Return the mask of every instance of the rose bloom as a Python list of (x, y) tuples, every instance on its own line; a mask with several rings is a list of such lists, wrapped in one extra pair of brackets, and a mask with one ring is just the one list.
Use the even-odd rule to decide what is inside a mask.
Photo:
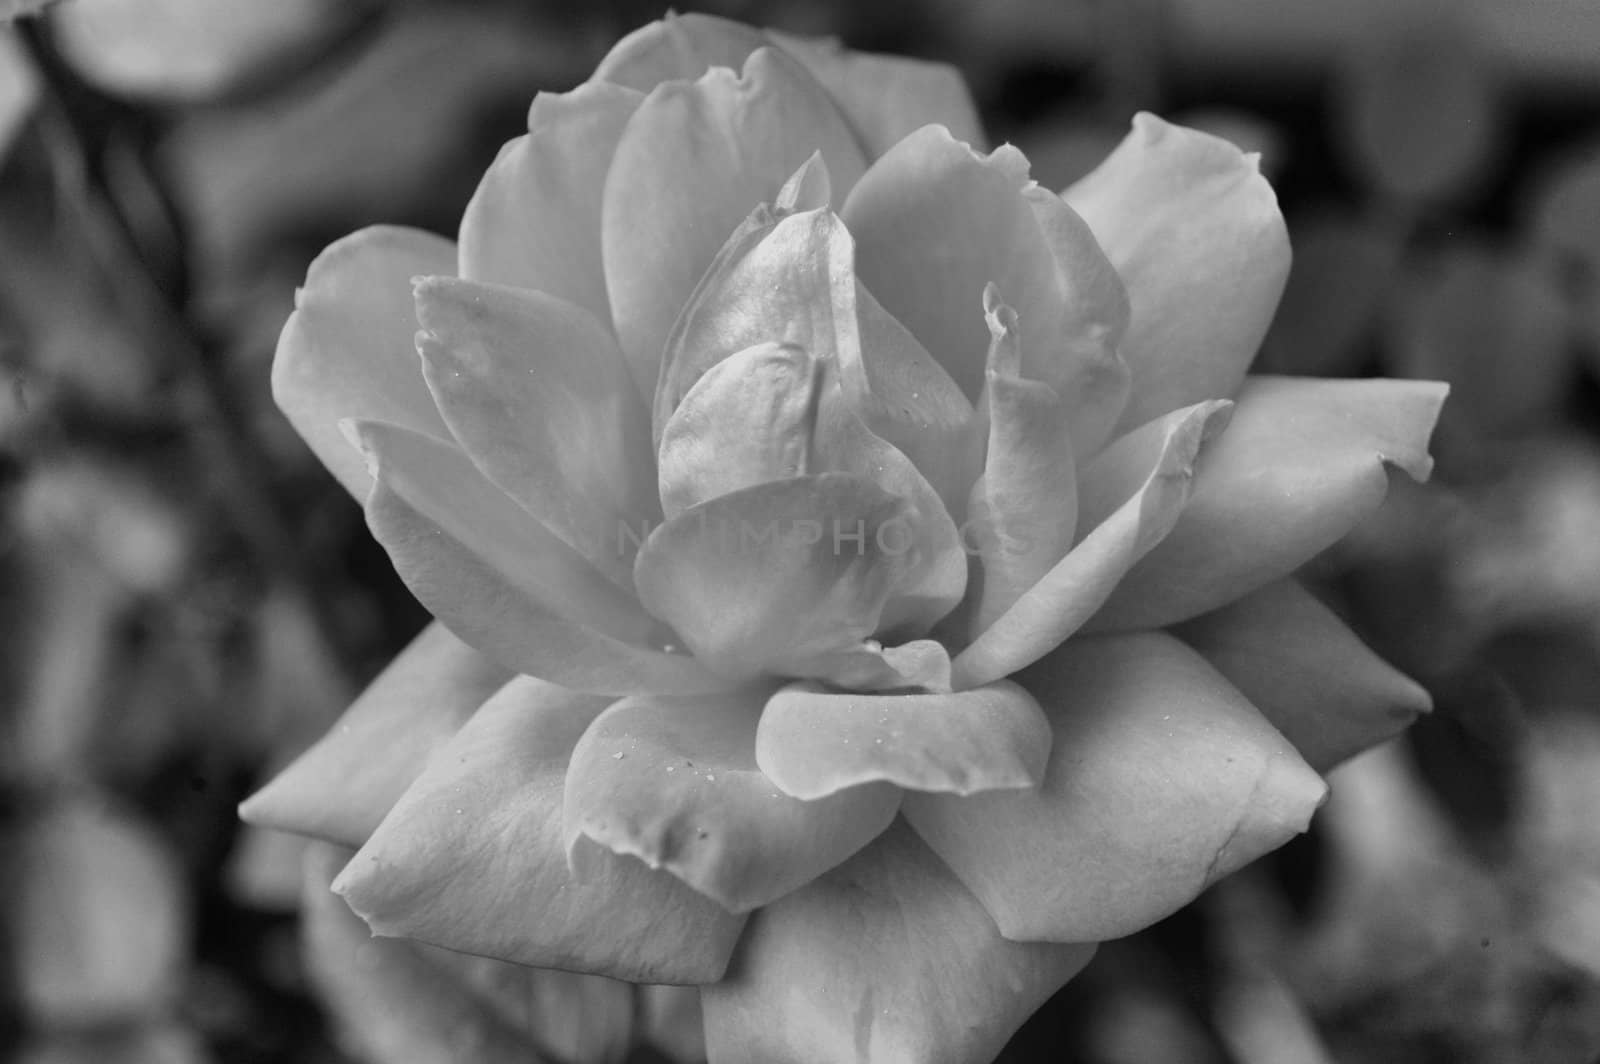
[(278, 402), (309, 445), (354, 496), (405, 584), (437, 619), (364, 693), (334, 730), (245, 805), (246, 818), (358, 849), (331, 886), (377, 933), (533, 967), (699, 987), (711, 1061), (983, 1061), (1105, 941), (1143, 928), (1308, 826), (1330, 766), (1401, 729), (1429, 703), (1289, 575), (1381, 504), (1391, 465), (1420, 480), (1444, 387), (1433, 383), (1245, 376), (1290, 268), (1285, 225), (1256, 161), (1222, 140), (1143, 115), (1102, 166), (1060, 195), (1034, 184), (1016, 147), (986, 151), (966, 87), (954, 70), (687, 15), (648, 25), (619, 43), (582, 87), (533, 101), (528, 134), (504, 146), (466, 210), (457, 243), (414, 230), (374, 227), (339, 241), (314, 262), (280, 341), (272, 380)]

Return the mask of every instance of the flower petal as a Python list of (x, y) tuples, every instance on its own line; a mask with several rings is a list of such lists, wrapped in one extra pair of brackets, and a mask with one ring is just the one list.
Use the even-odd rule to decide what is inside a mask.
[(746, 61), (742, 78), (726, 68), (713, 68), (694, 82), (667, 81), (653, 90), (626, 126), (606, 181), (602, 231), (606, 280), (618, 335), (642, 395), (653, 397), (664, 345), (671, 327), (723, 242), (756, 205), (772, 201), (784, 182), (814, 153), (820, 151), (836, 189), (849, 189), (866, 165), (850, 131), (825, 92), (796, 61), (777, 48), (761, 48)]
[(280, 335), (272, 369), (272, 391), (277, 404), (324, 465), (358, 499), (364, 499), (373, 481), (362, 459), (338, 429), (339, 420), (351, 417), (385, 420), (440, 439), (450, 439), (417, 368), (414, 344), (415, 321), (410, 292), (410, 278), (422, 274), (449, 274), (455, 271), (455, 249), (448, 240), (417, 230), (378, 226), (358, 231), (329, 246), (309, 267), (304, 286), (296, 293), (296, 307)]
[[(755, 764), (755, 747), (760, 694), (741, 693), (685, 698), (637, 697), (619, 701), (595, 720), (574, 749), (566, 783), (564, 825), (569, 846), (586, 837), (618, 854), (640, 858), (650, 867), (664, 869), (736, 914), (771, 903), (849, 857), (887, 827), (899, 805), (899, 791), (883, 783), (857, 787), (808, 803), (781, 794)], [(574, 865), (582, 876), (586, 859), (578, 853)]]
[(1272, 188), (1259, 172), (1255, 155), (1245, 155), (1224, 139), (1171, 124), (1142, 112), (1121, 145), (1097, 169), (1062, 193), (1066, 201), (1087, 222), (1127, 286), (1133, 316), (1120, 350), (1132, 373), (1132, 396), (1120, 420), (1125, 429), (1167, 412), (1205, 399), (1231, 397), (1240, 385), (1271, 320), (1287, 277), (1291, 257), (1286, 230)]
[(303, 868), (301, 949), (309, 974), (347, 1044), (376, 1060), (452, 1059), (469, 1045), (472, 1059), (483, 1064), (528, 1064), (530, 1058), (526, 1035), (413, 942), (373, 939), (368, 928), (328, 887), (349, 854), (325, 843), (308, 850)]
[(1427, 479), (1432, 467), (1426, 446), (1448, 387), (1437, 382), (1251, 377), (1241, 391), (1231, 426), (1198, 465), (1190, 502), (1171, 534), (1127, 575), (1092, 623), (1091, 630), (1125, 630), (1169, 625), (1214, 609), (1290, 572), (1338, 540), (1381, 504), (1388, 486), (1387, 465), (1397, 466), (1418, 481)]
[(908, 57), (867, 52), (846, 48), (836, 38), (810, 38), (769, 30), (766, 35), (801, 61), (824, 86), (852, 125), (870, 160), (882, 156), (900, 140), (926, 125), (938, 123), (947, 127), (956, 139), (981, 149), (987, 144), (971, 93), (959, 69), (951, 65)]
[(1036, 790), (996, 792), (964, 798), (907, 793), (906, 818), (986, 907), (1008, 939), (1067, 942), (1103, 940), (1129, 934), (1173, 912), (1209, 884), (1302, 832), (1325, 794), (1325, 785), (1278, 732), (1199, 655), (1163, 632), (1072, 640), (1018, 679), (1044, 705), (1055, 734), (1044, 783)]
[(603, 577), (482, 476), (460, 450), (403, 429), (374, 422), (355, 422), (350, 425), (376, 471), (377, 484), (366, 504), (367, 522), (405, 583), (422, 604), (473, 647), (512, 670), (540, 676), (573, 688), (615, 694), (646, 690), (709, 690), (723, 685), (693, 661), (654, 649), (657, 629), (633, 597)]
[(501, 690), (433, 757), (425, 771), (333, 885), (379, 935), (396, 935), (522, 964), (600, 974), (635, 982), (704, 983), (719, 978), (743, 923), (667, 875), (593, 848), (585, 881), (573, 879), (563, 854), (561, 822), (564, 780), (575, 741), (609, 701), (602, 697), (578, 695), (530, 677), (518, 677)]
[(1322, 773), (1369, 747), (1396, 736), (1432, 706), (1427, 691), (1378, 657), (1330, 610), (1293, 579), (1272, 583), (1221, 609), (1190, 620), (1172, 632), (1202, 654), (1284, 734), (1313, 768)]
[(906, 555), (891, 553), (884, 527), (904, 519), (907, 505), (861, 477), (830, 473), (759, 484), (712, 499), (682, 512), (655, 530), (638, 553), (634, 577), (644, 607), (671, 627), (699, 660), (730, 678), (793, 674), (792, 667), (810, 657), (858, 644), (876, 631), (886, 602), (906, 564)]
[(446, 742), (472, 713), (510, 678), (512, 673), (484, 658), (436, 622), (423, 630), (349, 707), (332, 729), (240, 807), (240, 816), (249, 823), (315, 837), (354, 848), (363, 844), (413, 780), (420, 774), (431, 751)]
[(1189, 498), (1192, 469), (1202, 446), (1226, 424), (1230, 403), (1215, 401), (1176, 411), (1132, 433), (1107, 450), (1085, 469), (1081, 489), (1081, 526), (1090, 530), (1066, 555), (954, 659), (954, 683), (958, 690), (990, 683), (1035, 662), (1063, 642), (1099, 610), (1133, 564), (1170, 533)]
[(1021, 377), (1021, 352), (1016, 311), (1000, 301), (998, 290), (991, 284), (984, 292), (985, 313), (991, 334), (982, 404), (989, 425), (984, 470), (971, 489), (966, 526), (968, 543), (976, 539), (979, 567), (968, 591), (976, 608), (977, 631), (985, 629), (1053, 567), (1070, 549), (1077, 524), (1077, 477), (1066, 403), (1051, 385)]
[(529, 113), (529, 133), (507, 143), (483, 177), (461, 220), (459, 243), (460, 274), (463, 278), (536, 290), (579, 306), (609, 327), (611, 318), (601, 254), (601, 218), (605, 179), (624, 126), (643, 99), (642, 93), (592, 81), (564, 94), (540, 93)]
[[(882, 528), (884, 551), (905, 556), (906, 567), (884, 608), (880, 626), (900, 639), (924, 634), (960, 600), (966, 583), (966, 560), (957, 528), (936, 492), (905, 455), (866, 428), (848, 405), (835, 358), (818, 358), (801, 346), (768, 343), (749, 348), (713, 364), (681, 399), (662, 432), (659, 463), (663, 507), (669, 518), (716, 496), (770, 481), (826, 472), (850, 473), (871, 481), (907, 503), (907, 511), (896, 525)], [(809, 337), (829, 347), (831, 340), (815, 333)]]
[(875, 163), (847, 198), (841, 214), (857, 242), (856, 266), (860, 279), (887, 311), (910, 330), (970, 398), (979, 395), (989, 338), (980, 311), (985, 286), (993, 282), (1017, 311), (1025, 376), (1055, 385), (1078, 378), (1090, 367), (1116, 366), (1114, 349), (1128, 318), (1121, 282), (1086, 227), (1059, 198), (1029, 182), (1027, 158), (1008, 144), (985, 157), (955, 139), (941, 126), (928, 126), (908, 136)]
[(879, 156), (904, 136), (929, 123), (944, 123), (961, 140), (981, 147), (983, 135), (974, 104), (963, 77), (953, 66), (904, 57), (863, 52), (845, 48), (833, 38), (811, 38), (773, 31), (761, 31), (727, 19), (700, 14), (671, 14), (626, 36), (602, 60), (593, 77), (646, 92), (665, 80), (697, 78), (713, 65), (739, 69), (748, 55), (763, 45), (776, 44), (800, 61), (828, 91), (871, 158)]
[(1036, 786), (1042, 779), (1051, 743), (1050, 724), (1032, 696), (1016, 684), (1003, 681), (975, 690), (938, 694), (891, 693), (878, 695), (839, 693), (815, 684), (790, 685), (774, 694), (763, 709), (756, 738), (756, 760), (764, 774), (785, 793), (811, 801), (866, 782), (887, 781), (907, 789), (968, 795), (982, 791)]
[(702, 991), (709, 1056), (711, 1060), (760, 1061), (764, 1064), (854, 1064), (869, 1060), (886, 1064), (965, 1064), (994, 1059), (1015, 1030), (1042, 1004), (1091, 960), (1096, 946), (1013, 942), (1002, 939), (984, 910), (915, 835), (899, 823), (851, 861), (754, 916), (726, 979)]
[(619, 531), (659, 515), (646, 411), (631, 383), (625, 360), (605, 327), (581, 308), (542, 293), (447, 278), (426, 278), (417, 283), (418, 349), (424, 360), (424, 377), (448, 426), (479, 470), (567, 545), (619, 585), (631, 591), (632, 552)]

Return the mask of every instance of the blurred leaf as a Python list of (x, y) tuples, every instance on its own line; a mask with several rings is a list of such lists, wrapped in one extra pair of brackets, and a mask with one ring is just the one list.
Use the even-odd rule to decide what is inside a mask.
[(1535, 896), (1534, 931), (1543, 947), (1600, 980), (1600, 823), (1595, 814), (1600, 807), (1600, 723), (1589, 706), (1583, 711), (1566, 710), (1537, 723), (1533, 731), (1522, 835), (1530, 887)]
[(58, 1), (56, 0), (0, 0), (0, 22), (9, 22), (21, 17), (37, 14)]
[(1531, 185), (1531, 190), (1523, 209), (1525, 234), (1535, 246), (1569, 256), (1600, 279), (1600, 139), (1592, 139), (1564, 152), (1557, 162), (1547, 167)]
[(4, 162), (14, 140), (32, 111), (37, 100), (39, 88), (38, 76), (31, 59), (24, 50), (14, 29), (0, 24), (0, 163)]
[(1409, 731), (1409, 741), (1419, 773), (1463, 839), (1485, 858), (1500, 858), (1506, 853), (1523, 783), (1527, 728), (1520, 699), (1499, 674), (1480, 663), (1429, 684), (1435, 699), (1434, 712), (1421, 718)]
[(1403, 254), (1403, 235), (1393, 226), (1365, 215), (1326, 212), (1295, 221), (1290, 225), (1293, 260), (1286, 288), (1261, 352), (1257, 371), (1316, 376), (1345, 376), (1360, 370), (1367, 353), (1361, 344), (1394, 284)]
[(74, 1029), (155, 1017), (175, 1001), (186, 964), (190, 914), (175, 863), (151, 829), (98, 799), (73, 795), (38, 810), (23, 824), (18, 848), (17, 895), (8, 907), (22, 1002), (29, 1015), (41, 1026)]
[(83, 79), (110, 93), (169, 101), (194, 101), (212, 97), (258, 73), (275, 61), (303, 50), (346, 23), (354, 6), (327, 0), (73, 0), (51, 12), (52, 40)]
[(1392, 308), (1386, 347), (1389, 367), (1397, 376), (1448, 381), (1453, 389), (1441, 419), (1439, 443), (1471, 449), (1488, 437), (1534, 428), (1548, 429), (1566, 400), (1573, 373), (1572, 320), (1548, 259), (1506, 256), (1477, 244), (1458, 241), (1445, 249)]
[[(435, 220), (451, 229), (498, 144), (480, 142), (486, 117), (524, 113), (535, 91), (575, 79), (576, 49), (557, 32), (538, 34), (524, 21), (484, 8), (402, 7), (370, 46), (328, 81), (255, 104), (199, 112), (178, 126), (160, 152), (183, 209), (195, 229), (199, 269), (236, 269), (265, 253), (284, 230), (324, 227), (332, 235), (378, 221)], [(523, 131), (519, 120), (502, 131), (505, 138)]]
[(188, 1029), (174, 1025), (159, 1025), (96, 1034), (58, 1037), (26, 1044), (20, 1052), (16, 1064), (203, 1064), (211, 1059), (200, 1039)]
[(1441, 6), (1428, 19), (1370, 33), (1346, 55), (1344, 66), (1334, 85), (1334, 106), (1345, 154), (1360, 176), (1382, 194), (1404, 204), (1430, 203), (1458, 196), (1482, 179), (1499, 141), (1499, 93), (1490, 68), (1464, 21)]

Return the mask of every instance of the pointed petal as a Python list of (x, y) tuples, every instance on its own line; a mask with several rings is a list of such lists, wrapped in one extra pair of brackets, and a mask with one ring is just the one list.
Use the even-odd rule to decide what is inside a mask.
[(1330, 610), (1293, 579), (1274, 582), (1230, 605), (1177, 626), (1172, 632), (1202, 654), (1278, 728), (1316, 771), (1324, 772), (1369, 747), (1397, 735), (1431, 707), (1431, 698), (1421, 686), (1379, 658)]
[(1258, 170), (1256, 159), (1218, 137), (1166, 123), (1154, 115), (1140, 113), (1122, 144), (1097, 169), (1062, 193), (1066, 201), (1087, 222), (1127, 286), (1133, 316), (1120, 350), (1132, 373), (1132, 396), (1120, 420), (1125, 429), (1167, 412), (1205, 399), (1232, 397), (1237, 390), (1271, 320), (1287, 277), (1291, 257), (1286, 230), (1272, 188)]
[(642, 395), (653, 397), (664, 345), (670, 329), (724, 240), (758, 204), (772, 201), (782, 185), (814, 152), (821, 151), (836, 190), (849, 189), (865, 167), (850, 130), (825, 92), (795, 60), (776, 48), (762, 48), (749, 56), (742, 77), (725, 68), (713, 68), (694, 82), (667, 82), (655, 87), (625, 128), (605, 184), (602, 232), (606, 278), (617, 332)]
[(601, 254), (601, 220), (604, 183), (624, 126), (643, 99), (642, 93), (590, 81), (565, 94), (540, 93), (529, 112), (529, 133), (506, 144), (483, 177), (461, 220), (459, 249), (460, 275), (464, 278), (537, 290), (585, 309), (609, 329), (611, 318)]
[(405, 936), (456, 950), (530, 965), (601, 974), (634, 982), (703, 983), (720, 977), (743, 922), (668, 876), (595, 848), (585, 857), (589, 874), (581, 883), (570, 875), (563, 849), (561, 824), (564, 781), (574, 743), (609, 700), (576, 694), (529, 677), (519, 677), (489, 701), (436, 756), (333, 886), (379, 935)]
[(422, 274), (452, 274), (456, 266), (455, 249), (448, 240), (417, 230), (380, 226), (360, 230), (329, 246), (311, 265), (304, 284), (296, 294), (296, 308), (280, 335), (272, 369), (272, 389), (275, 401), (321, 461), (357, 499), (364, 499), (373, 481), (362, 458), (338, 429), (339, 420), (352, 417), (384, 420), (442, 439), (450, 438), (422, 379), (414, 349), (415, 318), (410, 295), (410, 278)]
[(417, 336), (427, 383), (449, 428), (478, 469), (569, 547), (621, 587), (631, 590), (632, 549), (618, 531), (657, 517), (655, 464), (652, 460), (645, 409), (633, 388), (624, 358), (605, 326), (579, 307), (542, 293), (447, 278), (426, 278), (416, 286), (417, 317), (425, 331)]
[(960, 70), (947, 64), (902, 56), (873, 53), (846, 48), (836, 38), (810, 38), (769, 30), (766, 35), (801, 61), (824, 86), (852, 125), (870, 160), (880, 157), (907, 135), (934, 122), (946, 126), (955, 138), (982, 150), (987, 144), (971, 94)]
[(1166, 540), (1129, 573), (1092, 623), (1092, 630), (1121, 630), (1165, 626), (1209, 611), (1289, 573), (1344, 536), (1382, 503), (1388, 487), (1388, 466), (1396, 466), (1418, 481), (1427, 479), (1433, 464), (1426, 447), (1447, 389), (1437, 382), (1252, 377), (1241, 391), (1231, 426), (1198, 465), (1189, 506)]
[(1202, 446), (1226, 424), (1231, 404), (1221, 401), (1200, 404), (1165, 416), (1113, 445), (1085, 469), (1081, 489), (1081, 526), (1090, 530), (1073, 549), (955, 658), (953, 682), (958, 690), (993, 682), (1038, 660), (1069, 637), (1098, 611), (1134, 564), (1171, 532), (1189, 498), (1192, 469)]
[(1038, 790), (997, 792), (963, 798), (907, 793), (905, 816), (985, 906), (1008, 939), (1067, 942), (1103, 940), (1129, 934), (1171, 913), (1212, 882), (1282, 844), (1305, 827), (1327, 790), (1322, 781), (1251, 705), (1195, 652), (1163, 633), (1072, 640), (1019, 679), (1044, 705), (1055, 734), (1044, 783)]
[(373, 939), (367, 927), (328, 887), (349, 854), (336, 847), (321, 844), (308, 850), (303, 870), (301, 949), (310, 976), (346, 1041), (374, 1060), (451, 1060), (464, 1051), (483, 1064), (540, 1064), (541, 1057), (532, 1056), (523, 1031), (497, 1013), (446, 967), (411, 942)]
[(853, 694), (831, 691), (818, 684), (794, 684), (774, 694), (763, 709), (756, 739), (756, 760), (763, 771), (785, 794), (812, 801), (867, 782), (888, 781), (906, 789), (966, 795), (988, 790), (1032, 787), (1041, 782), (1051, 743), (1050, 724), (1032, 696), (1015, 684), (1002, 681), (975, 690), (938, 694)]
[(914, 834), (898, 824), (850, 862), (754, 916), (727, 979), (702, 991), (709, 1058), (767, 1064), (967, 1064), (994, 1059), (1021, 1023), (1091, 960), (1096, 946), (1012, 942), (1001, 938), (985, 911)]
[[(564, 824), (569, 846), (585, 837), (616, 853), (639, 858), (653, 868), (664, 869), (733, 912), (745, 912), (778, 899), (849, 857), (889, 825), (899, 804), (899, 791), (884, 784), (855, 787), (814, 801), (800, 801), (780, 793), (756, 765), (755, 747), (760, 695), (742, 692), (714, 697), (667, 698), (637, 697), (617, 702), (590, 726), (574, 750), (566, 784)], [(581, 854), (575, 866), (583, 873)]]
[(1120, 281), (1088, 229), (1061, 200), (1029, 182), (1027, 159), (1008, 145), (985, 157), (955, 139), (941, 126), (928, 126), (908, 136), (874, 164), (846, 200), (842, 214), (858, 244), (857, 269), (861, 280), (887, 311), (907, 327), (970, 398), (982, 388), (988, 337), (980, 311), (985, 286), (993, 282), (1017, 311), (1025, 376), (1055, 386), (1077, 378), (1115, 363), (1114, 349), (1127, 320), (1127, 301)]
[(639, 552), (634, 576), (641, 600), (651, 613), (669, 625), (699, 660), (731, 679), (784, 674), (806, 658), (858, 644), (876, 631), (887, 598), (904, 568), (906, 557), (886, 549), (892, 540), (882, 529), (904, 518), (906, 505), (863, 478), (833, 473), (765, 483), (724, 495), (686, 510), (656, 529)]
[(473, 712), (511, 677), (510, 672), (483, 657), (436, 622), (416, 637), (351, 705), (330, 731), (241, 806), (239, 815), (249, 823), (312, 836), (354, 848), (363, 844), (413, 780), (420, 774), (430, 753), (448, 740)]
[(1045, 575), (1071, 548), (1077, 524), (1077, 478), (1067, 405), (1052, 386), (1021, 377), (1021, 350), (1016, 311), (1000, 301), (998, 290), (991, 284), (984, 292), (985, 312), (991, 335), (982, 403), (989, 425), (984, 470), (971, 489), (966, 526), (968, 541), (976, 541), (979, 565), (969, 593), (976, 608), (977, 631), (987, 628)]
[(599, 574), (480, 474), (459, 449), (395, 427), (373, 422), (355, 422), (350, 426), (376, 471), (377, 483), (366, 505), (368, 525), (388, 553), (400, 577), (426, 608), (475, 648), (511, 670), (543, 676), (572, 688), (616, 694), (644, 690), (707, 690), (722, 685), (695, 662), (652, 648), (656, 628), (633, 597)]

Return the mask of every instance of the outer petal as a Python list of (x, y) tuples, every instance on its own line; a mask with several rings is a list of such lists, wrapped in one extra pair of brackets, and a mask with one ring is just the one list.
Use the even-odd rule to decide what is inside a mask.
[(1244, 385), (1230, 429), (1206, 455), (1197, 469), (1191, 501), (1170, 536), (1126, 576), (1092, 623), (1093, 630), (1123, 630), (1163, 626), (1207, 612), (1292, 571), (1342, 537), (1383, 502), (1388, 483), (1387, 465), (1395, 465), (1417, 480), (1425, 480), (1433, 467), (1426, 446), (1448, 387), (1436, 382), (1253, 377)]
[(985, 311), (991, 333), (985, 387), (981, 402), (989, 424), (984, 471), (971, 489), (965, 541), (976, 544), (981, 565), (969, 589), (976, 611), (977, 631), (988, 627), (1062, 558), (1072, 544), (1077, 522), (1077, 478), (1067, 405), (1050, 385), (1021, 378), (1021, 350), (1015, 310), (999, 301), (999, 293), (992, 284), (984, 292)]
[(875, 632), (888, 597), (905, 568), (906, 556), (891, 552), (886, 526), (904, 519), (906, 505), (863, 478), (842, 474), (824, 474), (764, 483), (724, 495), (680, 513), (653, 532), (638, 554), (635, 577), (641, 600), (651, 613), (668, 623), (698, 659), (727, 676), (793, 675), (795, 665), (814, 656), (856, 645)]
[(799, 59), (826, 88), (853, 127), (870, 161), (884, 154), (899, 141), (921, 127), (935, 123), (945, 125), (954, 137), (981, 150), (987, 144), (967, 82), (957, 68), (946, 64), (907, 57), (858, 51), (845, 47), (835, 38), (807, 38), (769, 30), (767, 36)]
[(1160, 919), (1192, 899), (1205, 886), (1302, 832), (1327, 790), (1322, 781), (1247, 701), (1197, 654), (1163, 632), (1071, 641), (1019, 679), (1043, 704), (1056, 734), (1043, 786), (1033, 791), (996, 792), (965, 798), (907, 794), (904, 811), (914, 827), (983, 903), (1008, 939), (1070, 942), (1121, 937)]
[[(569, 846), (586, 837), (615, 852), (637, 857), (653, 868), (663, 868), (733, 912), (745, 912), (776, 900), (849, 857), (888, 827), (899, 804), (899, 791), (882, 783), (854, 788), (814, 801), (800, 801), (781, 794), (755, 764), (755, 746), (760, 693), (742, 692), (717, 697), (624, 699), (606, 711), (589, 727), (573, 752), (566, 786), (564, 824)], [(581, 853), (574, 858), (581, 876), (586, 862)]]
[(476, 709), (511, 677), (511, 673), (477, 653), (436, 622), (425, 629), (361, 694), (328, 733), (241, 806), (240, 817), (253, 824), (313, 836), (354, 848), (361, 846), (422, 770), (430, 753), (448, 740)]
[(606, 278), (617, 332), (642, 395), (653, 397), (664, 343), (675, 320), (726, 238), (759, 203), (772, 201), (786, 179), (814, 153), (820, 151), (836, 188), (849, 189), (866, 165), (848, 127), (820, 86), (787, 53), (766, 47), (749, 56), (742, 78), (725, 68), (713, 68), (696, 82), (665, 82), (652, 91), (625, 128), (606, 182), (602, 232)]
[(756, 760), (763, 772), (785, 793), (812, 801), (867, 782), (887, 781), (908, 789), (966, 795), (988, 790), (1032, 787), (1041, 782), (1051, 743), (1050, 724), (1032, 696), (1015, 684), (1002, 681), (986, 687), (957, 693), (875, 695), (839, 693), (815, 684), (792, 685), (771, 696), (762, 712), (756, 738)]
[(415, 944), (402, 941), (374, 941), (366, 925), (327, 888), (348, 855), (334, 846), (318, 845), (308, 851), (303, 871), (302, 914), (302, 952), (310, 973), (345, 1038), (374, 1060), (446, 1060), (470, 1047), (471, 1059), (482, 1064), (543, 1064), (543, 1056), (531, 1055), (525, 1032), (495, 1013), (485, 1000)]
[(636, 982), (702, 983), (720, 977), (743, 922), (665, 875), (597, 850), (589, 855), (590, 875), (581, 883), (570, 876), (560, 835), (563, 782), (574, 743), (608, 700), (578, 695), (525, 676), (513, 681), (486, 704), (439, 753), (333, 885), (379, 935), (397, 935), (524, 964), (596, 973)]
[(1120, 348), (1133, 376), (1132, 396), (1120, 419), (1124, 428), (1139, 425), (1160, 414), (1205, 399), (1232, 396), (1242, 381), (1271, 320), (1287, 277), (1291, 257), (1286, 231), (1272, 188), (1258, 171), (1257, 160), (1221, 138), (1166, 123), (1152, 114), (1137, 114), (1131, 132), (1099, 168), (1062, 193), (1068, 204), (1086, 220), (1127, 285), (1132, 307), (1131, 326)]
[(1173, 632), (1201, 653), (1276, 726), (1316, 771), (1324, 772), (1369, 747), (1397, 735), (1432, 706), (1427, 691), (1378, 657), (1331, 611), (1295, 581), (1281, 579), (1227, 606), (1179, 625)]
[(863, 285), (920, 340), (970, 398), (981, 390), (989, 337), (981, 313), (984, 288), (993, 282), (1017, 311), (1025, 376), (1056, 385), (1080, 375), (1088, 364), (1107, 363), (1127, 318), (1126, 299), (1119, 279), (1088, 230), (1059, 199), (1030, 183), (1026, 157), (1008, 145), (985, 157), (955, 139), (941, 126), (928, 126), (908, 136), (874, 164), (846, 200), (842, 214), (858, 244), (857, 269)]
[(537, 290), (579, 306), (610, 327), (611, 318), (601, 254), (601, 221), (604, 185), (623, 128), (643, 99), (643, 95), (617, 86), (591, 82), (563, 94), (540, 93), (529, 112), (529, 133), (506, 144), (485, 174), (461, 219), (459, 252), (461, 277)]
[(697, 78), (713, 65), (739, 69), (751, 51), (775, 42), (800, 61), (822, 83), (849, 121), (870, 158), (877, 157), (911, 131), (933, 122), (945, 123), (961, 140), (981, 147), (984, 139), (971, 96), (959, 71), (947, 65), (908, 58), (853, 51), (832, 38), (808, 38), (771, 31), (763, 32), (733, 21), (703, 14), (669, 15), (628, 35), (601, 61), (594, 78), (646, 91), (665, 80)]
[(364, 499), (373, 481), (363, 461), (337, 427), (341, 419), (355, 417), (385, 420), (440, 439), (450, 439), (418, 370), (413, 342), (415, 321), (410, 294), (410, 278), (422, 274), (451, 274), (455, 268), (455, 249), (448, 240), (416, 230), (382, 226), (363, 229), (329, 246), (311, 265), (304, 286), (296, 293), (296, 308), (280, 334), (272, 371), (272, 390), (276, 402), (319, 459), (356, 498)]
[(1060, 561), (955, 658), (953, 683), (959, 689), (987, 684), (1035, 662), (1076, 632), (1106, 601), (1133, 564), (1171, 532), (1189, 498), (1192, 468), (1202, 446), (1226, 424), (1230, 404), (1223, 401), (1198, 404), (1159, 419), (1111, 447), (1085, 471), (1081, 525), (1092, 530)]
[(451, 431), (479, 470), (578, 554), (619, 585), (631, 591), (632, 549), (622, 530), (659, 515), (646, 411), (632, 387), (625, 360), (605, 326), (577, 306), (541, 293), (444, 278), (427, 278), (416, 285), (417, 316), (424, 329), (417, 340), (427, 383)]
[(366, 506), (368, 524), (411, 591), (436, 616), (471, 645), (508, 668), (580, 689), (617, 694), (643, 690), (708, 690), (722, 685), (693, 661), (652, 648), (656, 628), (633, 597), (604, 578), (483, 477), (456, 448), (392, 426), (368, 422), (351, 426), (377, 472), (378, 482)]
[(842, 867), (755, 915), (727, 978), (702, 992), (710, 1059), (786, 1064), (964, 1064), (993, 1059), (1023, 1021), (1092, 958), (1095, 946), (1008, 942), (999, 936), (984, 910), (914, 834), (900, 824)]

